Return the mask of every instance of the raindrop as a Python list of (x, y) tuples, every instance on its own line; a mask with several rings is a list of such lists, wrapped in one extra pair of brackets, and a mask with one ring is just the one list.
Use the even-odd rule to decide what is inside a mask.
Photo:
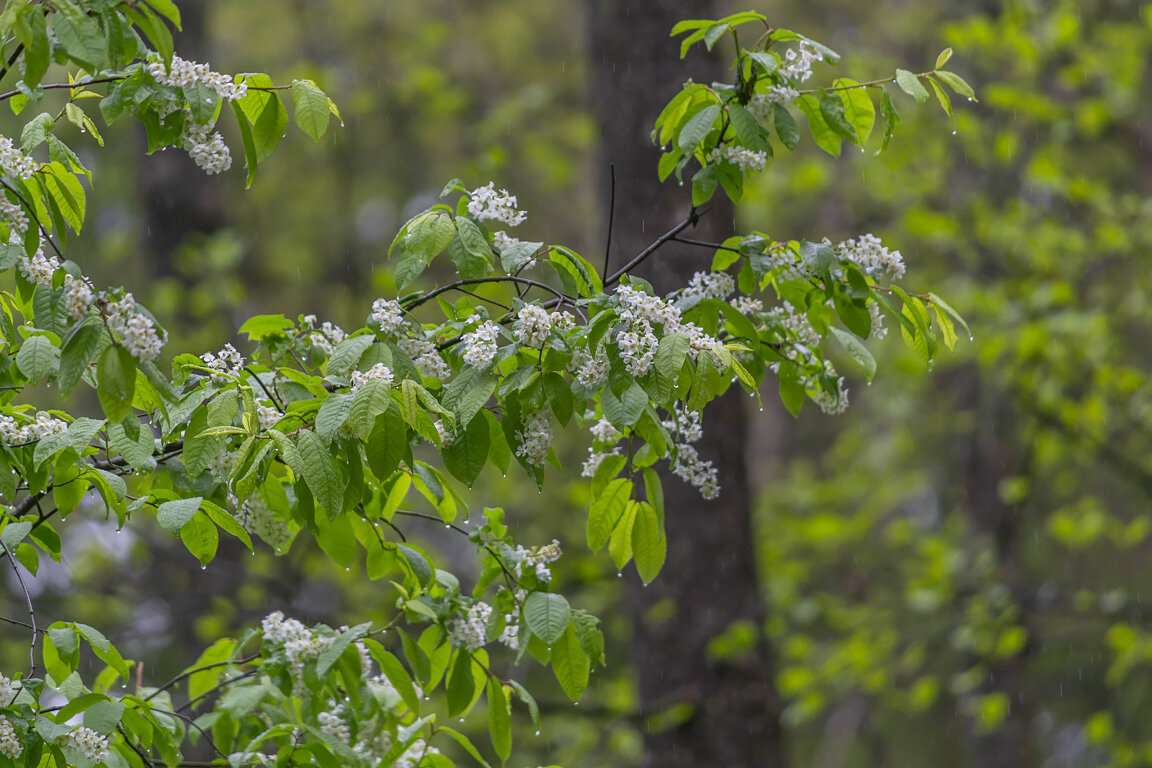
[(540, 736), (540, 730), (536, 730), (535, 733), (536, 736)]
[(957, 135), (957, 131), (955, 129), (953, 132), (952, 130), (952, 135)]
[(622, 572), (618, 572), (617, 575), (618, 578), (622, 578)]
[(201, 570), (206, 570), (206, 564), (202, 564), (201, 566)]

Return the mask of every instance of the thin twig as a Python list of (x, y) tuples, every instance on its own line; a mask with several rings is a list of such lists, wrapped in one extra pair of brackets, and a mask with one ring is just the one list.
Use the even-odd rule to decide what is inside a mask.
[[(95, 78), (84, 81), (73, 83), (55, 83), (37, 86), (39, 90), (51, 90), (72, 89), (84, 87), (90, 85), (117, 82), (125, 79), (127, 75), (121, 75), (101, 78)], [(0, 93), (0, 101), (7, 100), (23, 92), (19, 90), (15, 89), (7, 92)]]
[(619, 281), (621, 277), (637, 267), (665, 244), (673, 239), (686, 229), (695, 226), (699, 219), (707, 210), (693, 207), (687, 216), (678, 224), (670, 230), (659, 237), (626, 264), (603, 281), (605, 289)]
[(16, 189), (7, 182), (0, 179), (0, 185), (6, 188), (14, 194), (20, 201), (27, 211), (30, 218), (35, 221), (44, 238), (56, 253), (58, 258), (63, 262), (64, 258), (63, 253), (52, 239), (46, 227), (39, 219), (36, 215), (36, 210)]
[(240, 659), (215, 662), (191, 669), (185, 671), (173, 678), (163, 685), (156, 689), (148, 696), (142, 700), (149, 701), (161, 693), (194, 674), (198, 672), (222, 666), (247, 664), (256, 659), (261, 657), (259, 653), (252, 656)]
[(671, 240), (678, 243), (719, 250), (724, 250), (736, 253), (741, 253), (740, 249), (727, 246), (722, 244), (679, 237), (676, 237)]
[(550, 292), (561, 302), (575, 303), (572, 299), (560, 291), (542, 282), (512, 275), (467, 279), (463, 279), (436, 289), (413, 300), (404, 307), (405, 311), (410, 311), (441, 294), (451, 290), (457, 289), (462, 286), (489, 283), (512, 282), (539, 288)]
[(24, 49), (24, 45), (21, 41), (16, 47), (8, 59), (4, 67), (0, 71), (0, 82), (7, 75)]
[(28, 678), (35, 678), (35, 650), (39, 632), (37, 625), (35, 613), (30, 593), (21, 574), (19, 566), (7, 544), (0, 537), (0, 545), (9, 558), (15, 575), (26, 599), (30, 617), (32, 638), (29, 649), (30, 666)]
[(244, 370), (248, 371), (260, 387), (278, 409), (283, 412), (285, 409), (281, 403), (268, 389), (260, 379), (256, 372), (251, 369), (251, 366), (245, 366)]

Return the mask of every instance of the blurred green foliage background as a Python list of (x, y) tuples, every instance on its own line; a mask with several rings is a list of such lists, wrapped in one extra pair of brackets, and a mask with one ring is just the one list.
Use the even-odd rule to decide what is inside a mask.
[[(910, 285), (931, 285), (967, 317), (975, 336), (927, 373), (894, 337), (875, 346), (882, 372), (874, 387), (857, 381), (848, 414), (830, 418), (808, 409), (793, 421), (774, 402), (760, 415), (748, 457), (759, 496), (755, 516), (767, 626), (734, 625), (712, 644), (717, 657), (740, 655), (764, 632), (774, 651), (788, 754), (795, 766), (1152, 766), (1152, 634), (1148, 613), (1152, 477), (1152, 301), (1152, 101), (1152, 3), (1099, 0), (780, 1), (758, 10), (841, 51), (845, 74), (884, 77), (896, 66), (926, 70), (946, 45), (957, 50), (951, 66), (976, 87), (981, 102), (957, 104), (954, 124), (937, 111), (908, 109), (889, 152), (828, 158), (811, 145), (776, 159), (737, 209), (742, 226), (787, 238), (841, 239), (870, 230), (903, 251)], [(522, 235), (598, 253), (605, 228), (607, 191), (598, 187), (583, 4), (556, 0), (351, 0), (203, 1), (185, 45), (218, 70), (313, 78), (339, 103), (346, 124), (317, 146), (288, 140), (246, 193), (241, 169), (205, 181), (186, 157), (143, 157), (141, 137), (118, 124), (92, 159), (99, 180), (92, 226), (72, 252), (99, 284), (124, 284), (163, 317), (179, 348), (216, 349), (251, 313), (306, 312), (341, 323), (361, 323), (372, 300), (394, 290), (385, 254), (395, 229), (455, 175), (474, 187), (492, 180), (516, 193), (530, 214)], [(204, 571), (162, 533), (130, 534), (76, 515), (95, 545), (71, 552), (63, 568), (37, 577), (39, 610), (101, 625), (158, 680), (189, 662), (198, 646), (276, 609), (335, 624), (384, 617), (388, 590), (299, 547), (286, 556), (233, 554)], [(553, 680), (539, 679), (546, 736), (518, 738), (512, 764), (639, 765), (643, 730), (674, 726), (677, 713), (640, 721), (627, 649), (631, 625), (614, 572), (583, 548), (583, 484), (552, 485), (545, 493), (511, 480), (476, 488), (475, 502), (504, 505), (528, 545), (560, 537), (567, 554), (555, 572), (576, 603), (605, 618), (610, 668), (598, 673), (580, 707), (565, 705)], [(26, 650), (24, 636), (4, 630), (0, 661), (13, 669)], [(148, 192), (167, 186), (193, 192), (159, 213)], [(157, 244), (165, 226), (182, 232), (174, 247)], [(582, 458), (575, 439), (563, 451), (570, 466)], [(428, 542), (454, 552), (430, 525)]]

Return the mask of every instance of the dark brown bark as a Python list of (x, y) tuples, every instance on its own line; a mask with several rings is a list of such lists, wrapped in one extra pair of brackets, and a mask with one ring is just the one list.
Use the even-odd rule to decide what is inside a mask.
[[(749, 622), (760, 633), (763, 621), (750, 519), (750, 494), (745, 462), (746, 399), (736, 387), (704, 412), (705, 437), (696, 445), (703, 458), (714, 461), (720, 472), (721, 498), (709, 503), (671, 474), (665, 477), (666, 521), (670, 549), (664, 571), (648, 588), (633, 582), (629, 599), (635, 616), (634, 655), (638, 669), (642, 715), (649, 718), (644, 765), (665, 768), (712, 766), (745, 768), (783, 765), (783, 753), (770, 656), (765, 641), (739, 658), (711, 659), (706, 646), (735, 622)], [(711, 2), (687, 4), (670, 0), (589, 0), (594, 102), (602, 133), (602, 165), (606, 190), (609, 165), (615, 168), (616, 184), (612, 261), (618, 266), (685, 217), (691, 202), (687, 184), (659, 183), (655, 171), (660, 154), (648, 137), (656, 115), (689, 75), (705, 83), (723, 76), (722, 61), (696, 54), (686, 64), (678, 58), (679, 44), (667, 35), (675, 22), (686, 15), (706, 19), (714, 10)], [(694, 272), (709, 269), (711, 251), (673, 245), (653, 256), (643, 273), (661, 293), (686, 284)], [(720, 241), (731, 231), (733, 211), (721, 193), (691, 235), (695, 238)], [(653, 608), (674, 605), (674, 615)]]
[[(184, 151), (173, 150), (154, 153), (140, 164), (137, 178), (145, 217), (145, 227), (142, 238), (151, 277), (170, 277), (175, 275), (174, 258), (180, 247), (196, 234), (210, 234), (219, 230), (225, 225), (225, 202), (219, 177), (205, 175)], [(208, 13), (207, 3), (185, 3), (181, 7), (183, 28), (176, 38), (176, 46), (183, 58), (199, 61), (206, 61), (206, 25)]]

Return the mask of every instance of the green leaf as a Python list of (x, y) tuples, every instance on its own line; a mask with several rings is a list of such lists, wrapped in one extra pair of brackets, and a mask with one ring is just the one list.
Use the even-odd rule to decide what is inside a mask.
[(162, 528), (173, 534), (177, 535), (185, 525), (189, 522), (199, 509), (202, 502), (202, 497), (185, 498), (161, 503), (157, 509), (157, 519)]
[(561, 595), (552, 593), (534, 592), (524, 601), (523, 614), (526, 625), (533, 633), (548, 645), (554, 644), (564, 632), (571, 616), (571, 610), (567, 600)]
[(632, 558), (633, 554), (631, 543), (632, 539), (632, 530), (639, 504), (639, 503), (631, 499), (626, 506), (620, 519), (609, 540), (608, 550), (618, 570), (623, 568)]
[(885, 123), (885, 128), (881, 147), (879, 151), (882, 152), (886, 150), (891, 139), (900, 120), (900, 116), (894, 105), (886, 88), (882, 88), (881, 103), (881, 113)]
[(207, 565), (214, 557), (218, 548), (219, 537), (217, 528), (204, 513), (197, 513), (180, 529), (180, 537), (189, 552), (199, 560), (202, 565)]
[(778, 374), (779, 392), (782, 402), (791, 415), (797, 416), (806, 399), (806, 391), (800, 380), (800, 374), (796, 365), (788, 361), (781, 361)]
[(317, 434), (326, 441), (330, 441), (336, 438), (337, 434), (348, 418), (353, 404), (353, 396), (345, 393), (335, 393), (328, 396), (317, 413), (315, 421), (315, 429)]
[(667, 549), (667, 542), (661, 522), (653, 505), (646, 502), (640, 502), (633, 524), (631, 535), (631, 545), (637, 573), (645, 584), (650, 583), (659, 573), (665, 561)]
[(32, 523), (29, 521), (21, 522), (9, 522), (0, 533), (0, 539), (9, 550), (14, 550), (32, 529)]
[(446, 689), (448, 712), (450, 717), (457, 716), (466, 711), (471, 703), (475, 692), (475, 685), (472, 670), (472, 656), (466, 649), (458, 649), (455, 655), (453, 664), (448, 677)]
[(946, 64), (950, 59), (953, 53), (952, 47), (946, 48), (939, 54), (935, 64), (934, 69), (938, 70)]
[(871, 382), (877, 370), (876, 361), (866, 346), (854, 335), (833, 326), (830, 329), (832, 333), (848, 352), (864, 369), (866, 381)]
[(946, 313), (955, 323), (961, 326), (970, 340), (972, 337), (972, 333), (968, 325), (961, 315), (954, 309), (943, 299), (935, 293), (929, 293), (928, 297), (935, 306)]
[(589, 660), (572, 626), (570, 624), (552, 647), (551, 664), (555, 675), (562, 688), (572, 701), (578, 701), (587, 685), (590, 672)]
[(635, 424), (641, 416), (648, 401), (648, 396), (636, 382), (632, 382), (620, 397), (617, 397), (610, 387), (606, 387), (601, 394), (601, 403), (603, 414), (614, 427), (622, 430)]
[(101, 701), (89, 707), (84, 711), (83, 718), (84, 725), (102, 735), (108, 735), (114, 730), (121, 720), (125, 707), (124, 703), (119, 701)]
[(972, 101), (978, 101), (975, 93), (971, 86), (960, 76), (950, 71), (938, 71), (934, 74), (954, 91), (960, 95)]
[(853, 143), (859, 143), (859, 138), (853, 125), (845, 117), (845, 102), (835, 93), (826, 93), (821, 97), (819, 104), (820, 112), (826, 123), (833, 131), (841, 137)]
[(484, 768), (490, 768), (489, 764), (486, 762), (480, 753), (468, 738), (463, 734), (447, 726), (441, 725), (438, 728), (438, 732), (442, 732), (447, 734), (463, 747), (467, 753), (471, 756)]
[(57, 382), (64, 395), (70, 394), (96, 356), (104, 337), (104, 328), (98, 321), (81, 323), (65, 341), (62, 351), (57, 378)]
[(294, 323), (282, 314), (265, 314), (251, 317), (242, 324), (238, 332), (247, 334), (250, 341), (258, 341), (269, 336), (281, 335), (285, 331), (294, 327)]
[[(843, 103), (843, 116), (853, 127), (858, 140), (858, 145), (864, 146), (868, 140), (874, 127), (876, 112), (867, 88), (863, 87), (850, 87), (836, 92)], [(845, 78), (834, 80), (834, 86), (857, 86), (856, 81)]]
[(768, 149), (766, 130), (746, 108), (732, 101), (727, 107), (731, 125), (738, 141), (742, 145), (750, 149), (761, 151)]
[(294, 119), (299, 128), (318, 142), (325, 133), (328, 125), (330, 113), (327, 95), (322, 91), (310, 80), (294, 80), (291, 86), (291, 95), (294, 106)]
[(122, 421), (131, 411), (131, 402), (135, 390), (136, 364), (135, 360), (127, 350), (120, 346), (109, 346), (102, 355), (97, 372), (98, 382), (97, 393), (102, 407), (108, 419), (114, 422)]
[(829, 126), (822, 114), (819, 103), (811, 94), (805, 94), (796, 99), (794, 103), (804, 114), (808, 121), (810, 131), (817, 145), (826, 152), (834, 156), (839, 156), (842, 148), (842, 137)]
[(520, 241), (504, 247), (500, 252), (500, 258), (501, 264), (505, 271), (509, 273), (515, 272), (524, 264), (536, 256), (544, 244), (543, 242), (527, 241)]
[(574, 251), (563, 246), (556, 245), (551, 248), (549, 260), (558, 272), (565, 273), (573, 279), (576, 289), (580, 296), (590, 298), (600, 295), (603, 291), (603, 285), (600, 276), (592, 265), (585, 259)]
[(485, 418), (474, 416), (465, 429), (456, 435), (452, 441), (441, 448), (446, 469), (471, 488), (487, 460), (490, 446), (490, 429)]
[(789, 110), (784, 106), (778, 103), (773, 103), (773, 122), (778, 136), (782, 144), (790, 150), (794, 150), (799, 141), (799, 131)]
[(247, 170), (246, 188), (251, 187), (259, 161), (258, 155), (251, 127), (239, 102), (233, 100), (231, 104), (241, 136), (246, 160), (245, 166)]
[(82, 13), (78, 16), (74, 14), (63, 12), (64, 5), (59, 4), (61, 11), (53, 18), (53, 28), (60, 45), (68, 56), (90, 72), (98, 72), (107, 58), (106, 39), (93, 18)]
[(713, 104), (702, 109), (689, 119), (681, 130), (677, 139), (677, 145), (683, 152), (691, 154), (713, 128), (721, 112), (721, 106)]
[(449, 243), (449, 255), (462, 278), (469, 279), (484, 277), (489, 271), (493, 254), (487, 239), (477, 223), (468, 217), (456, 217), (457, 236)]
[(607, 485), (602, 493), (594, 498), (591, 504), (586, 525), (586, 534), (588, 545), (593, 551), (598, 551), (607, 543), (611, 534), (621, 517), (631, 497), (634, 482), (625, 478), (616, 478)]
[(949, 97), (943, 88), (934, 77), (928, 75), (927, 80), (943, 111), (951, 118), (953, 114), (951, 103)]
[(272, 155), (283, 139), (288, 122), (288, 115), (287, 110), (280, 98), (274, 94), (270, 94), (263, 107), (253, 124), (251, 133), (257, 160), (261, 162)]
[(510, 701), (506, 689), (497, 678), (493, 677), (488, 679), (487, 688), (488, 718), (489, 732), (494, 749), (502, 761), (506, 761), (510, 753), (512, 740), (511, 733)]
[(912, 97), (919, 106), (923, 104), (929, 99), (929, 93), (920, 82), (916, 75), (909, 71), (902, 69), (897, 69), (895, 77), (897, 85), (907, 94)]
[(324, 440), (311, 430), (303, 430), (297, 436), (296, 447), (299, 453), (304, 479), (309, 489), (331, 518), (343, 512), (343, 484), (341, 474)]
[(25, 340), (16, 353), (15, 362), (20, 371), (32, 382), (40, 382), (58, 368), (60, 356), (60, 351), (46, 335), (34, 335)]

